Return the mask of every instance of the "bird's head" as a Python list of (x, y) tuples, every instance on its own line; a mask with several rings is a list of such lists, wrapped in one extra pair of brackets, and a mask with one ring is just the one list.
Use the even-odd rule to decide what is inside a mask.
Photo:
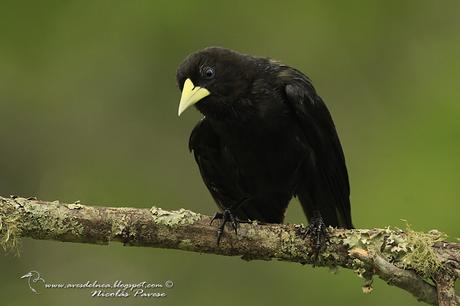
[(200, 112), (207, 116), (214, 117), (224, 116), (237, 108), (244, 95), (248, 90), (253, 78), (255, 61), (253, 57), (241, 54), (231, 50), (217, 47), (210, 47), (197, 52), (190, 55), (182, 62), (177, 71), (177, 83), (182, 93), (179, 105), (178, 112), (179, 117), (190, 106), (195, 105)]

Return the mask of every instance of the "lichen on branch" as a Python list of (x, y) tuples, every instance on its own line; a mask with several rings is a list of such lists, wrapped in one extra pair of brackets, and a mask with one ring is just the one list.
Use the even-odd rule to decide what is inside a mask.
[[(82, 243), (107, 244), (113, 241), (121, 242), (127, 246), (138, 246), (179, 249), (203, 253), (210, 253), (231, 256), (239, 256), (246, 260), (279, 260), (332, 267), (341, 267), (354, 270), (357, 274), (365, 279), (363, 291), (372, 292), (372, 276), (376, 275), (389, 283), (410, 292), (419, 300), (434, 305), (440, 302), (441, 292), (444, 299), (451, 298), (452, 305), (460, 302), (459, 296), (454, 295), (452, 286), (460, 270), (460, 244), (446, 242), (446, 235), (434, 230), (427, 233), (416, 232), (409, 227), (404, 230), (387, 228), (381, 229), (355, 229), (351, 230), (328, 228), (328, 240), (317, 259), (315, 255), (313, 245), (307, 235), (305, 226), (292, 224), (260, 224), (256, 222), (240, 223), (237, 236), (231, 229), (225, 232), (220, 244), (216, 245), (216, 227), (210, 224), (211, 218), (185, 209), (170, 211), (155, 207), (148, 209), (140, 209), (125, 207), (108, 207), (83, 205), (79, 203), (64, 204), (58, 201), (50, 202), (14, 197), (0, 197), (0, 243), (5, 250), (16, 249), (20, 237)], [(431, 279), (440, 280), (436, 284), (438, 288), (432, 285)]]

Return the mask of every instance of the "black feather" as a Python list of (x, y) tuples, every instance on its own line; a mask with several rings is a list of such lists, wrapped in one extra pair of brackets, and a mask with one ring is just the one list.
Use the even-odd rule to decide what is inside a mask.
[[(283, 222), (285, 211), (291, 198), (298, 196), (309, 221), (318, 211), (327, 225), (351, 228), (352, 224), (349, 199), (350, 189), (343, 151), (330, 113), (306, 76), (297, 70), (268, 59), (253, 57), (222, 48), (208, 48), (189, 56), (179, 68), (176, 76), (181, 89), (186, 78), (190, 78), (196, 86), (207, 88), (211, 94), (195, 105), (205, 116), (195, 127), (190, 137), (189, 148), (193, 152), (205, 184), (221, 209), (230, 209), (237, 218), (277, 223)], [(199, 75), (203, 65), (212, 66), (216, 76), (211, 81)]]

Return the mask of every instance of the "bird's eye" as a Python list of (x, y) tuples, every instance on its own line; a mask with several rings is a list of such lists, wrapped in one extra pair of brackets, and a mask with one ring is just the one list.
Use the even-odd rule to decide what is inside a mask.
[(212, 79), (215, 75), (215, 70), (211, 67), (204, 67), (202, 71), (203, 76), (208, 79)]

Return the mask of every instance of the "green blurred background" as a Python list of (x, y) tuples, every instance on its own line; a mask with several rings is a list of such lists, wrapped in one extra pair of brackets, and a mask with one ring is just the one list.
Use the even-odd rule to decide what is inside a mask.
[[(180, 94), (175, 83), (175, 69), (186, 55), (203, 47), (217, 45), (256, 55), (272, 57), (300, 69), (309, 75), (333, 114), (345, 150), (351, 181), (354, 224), (358, 227), (404, 226), (400, 219), (406, 219), (418, 230), (440, 229), (455, 238), (460, 236), (458, 221), (460, 194), (460, 92), (460, 1), (282, 1), (278, 2), (214, 1), (2, 1), (0, 7), (0, 195), (36, 196), (41, 199), (104, 205), (147, 207), (155, 205), (168, 209), (185, 208), (212, 215), (217, 209), (202, 182), (194, 161), (187, 149), (188, 135), (201, 114), (192, 109), (178, 119), (177, 108)], [(280, 262), (246, 262), (236, 258), (158, 249), (124, 247), (116, 243), (108, 247), (23, 239), (20, 257), (1, 254), (0, 292), (2, 305), (326, 305), (419, 305), (409, 294), (377, 280), (370, 296), (361, 293), (362, 280), (342, 268), (336, 276), (325, 269)], [(136, 282), (174, 280), (175, 286), (164, 299), (97, 299), (89, 297), (88, 290), (47, 290), (36, 296), (19, 277), (32, 269), (38, 270), (47, 282), (79, 282), (88, 280)], [(288, 211), (287, 222), (306, 222), (295, 200)]]

